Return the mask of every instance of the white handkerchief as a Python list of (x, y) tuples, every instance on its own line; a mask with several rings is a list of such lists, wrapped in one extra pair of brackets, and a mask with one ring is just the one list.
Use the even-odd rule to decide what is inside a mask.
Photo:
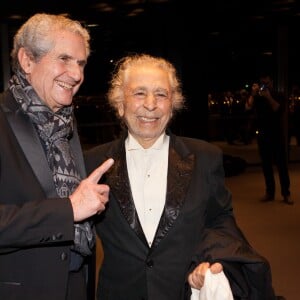
[(223, 271), (219, 273), (215, 274), (211, 273), (210, 269), (208, 269), (205, 276), (205, 279), (203, 287), (199, 290), (195, 289), (192, 288), (192, 293), (191, 300), (234, 300), (230, 286), (228, 280)]

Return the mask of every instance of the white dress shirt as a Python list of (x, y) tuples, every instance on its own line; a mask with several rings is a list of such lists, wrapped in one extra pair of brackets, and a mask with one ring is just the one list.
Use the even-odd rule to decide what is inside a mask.
[(168, 161), (169, 141), (169, 137), (164, 132), (150, 148), (144, 149), (134, 138), (130, 133), (125, 142), (126, 156), (128, 172), (134, 202), (141, 225), (150, 247), (154, 238), (161, 215), (165, 204), (167, 180)]

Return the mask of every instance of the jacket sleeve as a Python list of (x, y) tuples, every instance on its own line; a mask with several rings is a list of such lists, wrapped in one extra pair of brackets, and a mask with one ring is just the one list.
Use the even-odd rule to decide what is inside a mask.
[(236, 224), (234, 218), (228, 218), (221, 221), (218, 227), (206, 229), (201, 246), (198, 252), (199, 254), (194, 257), (193, 263), (194, 267), (203, 261), (207, 261), (211, 263), (220, 262), (223, 266), (224, 272), (228, 279), (235, 299), (240, 299), (259, 300), (263, 299), (268, 300), (276, 299), (272, 285), (271, 271), (269, 263), (265, 258), (255, 251), (248, 242)]
[(222, 160), (222, 155), (220, 152), (212, 161), (209, 173), (207, 176), (211, 189), (210, 196), (208, 200), (207, 207), (205, 229), (201, 241), (197, 246), (190, 270), (191, 272), (200, 262), (211, 262), (209, 263), (220, 262), (223, 266), (224, 272), (228, 279), (235, 299), (260, 300), (271, 300), (276, 299), (272, 285), (271, 271), (269, 263), (265, 258), (258, 253), (252, 247), (237, 224), (233, 213), (231, 195), (224, 182), (224, 170)]

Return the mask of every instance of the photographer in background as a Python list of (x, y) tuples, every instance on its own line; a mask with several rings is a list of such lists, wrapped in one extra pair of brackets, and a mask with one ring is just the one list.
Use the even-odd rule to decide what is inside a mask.
[(275, 200), (275, 182), (273, 164), (274, 162), (277, 166), (281, 188), (281, 194), (283, 198), (283, 203), (290, 205), (294, 204), (290, 195), (290, 181), (288, 167), (288, 137), (287, 126), (285, 126), (287, 111), (287, 100), (285, 96), (275, 90), (272, 77), (268, 74), (260, 76), (259, 83), (254, 83), (248, 100), (246, 103), (246, 109), (254, 109), (257, 120), (257, 131), (258, 129), (257, 140), (258, 148), (265, 181), (266, 192), (261, 201), (266, 202)]

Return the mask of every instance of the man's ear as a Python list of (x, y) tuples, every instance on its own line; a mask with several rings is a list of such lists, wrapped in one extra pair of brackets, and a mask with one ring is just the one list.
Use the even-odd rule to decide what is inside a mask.
[(124, 115), (124, 105), (123, 101), (121, 102), (119, 102), (118, 105), (117, 110), (120, 117), (123, 117)]
[(32, 65), (32, 61), (30, 57), (26, 52), (24, 48), (23, 47), (19, 49), (18, 54), (18, 59), (20, 64), (22, 68), (26, 74), (30, 74), (31, 72)]

